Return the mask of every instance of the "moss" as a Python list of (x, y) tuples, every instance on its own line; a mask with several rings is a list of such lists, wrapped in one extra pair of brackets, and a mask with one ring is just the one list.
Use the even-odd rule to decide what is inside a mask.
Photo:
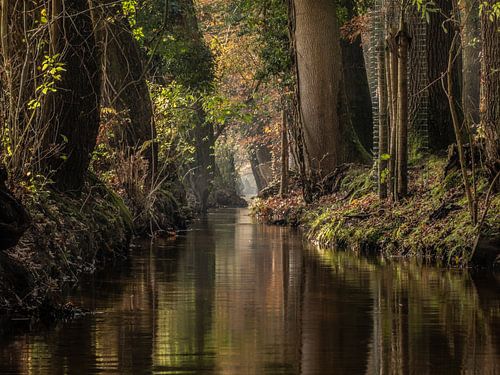
[(103, 259), (123, 254), (127, 250), (131, 237), (131, 215), (124, 203), (117, 195), (100, 182), (92, 179), (79, 197), (66, 195), (50, 191), (23, 195), (23, 202), (29, 211), (32, 219), (32, 224), (17, 246), (4, 253), (0, 262), (0, 310), (22, 310), (36, 311), (41, 306), (55, 305), (63, 284), (69, 281), (77, 281), (80, 274), (93, 272)]
[[(252, 209), (258, 218), (273, 218), (284, 204), (288, 206), (287, 213), (295, 213), (300, 211), (299, 222), (309, 240), (323, 246), (350, 249), (363, 252), (374, 251), (392, 256), (409, 256), (427, 259), (450, 266), (464, 267), (469, 265), (475, 241), (479, 234), (477, 228), (471, 224), (459, 173), (453, 172), (444, 177), (443, 169), (445, 164), (445, 160), (433, 157), (428, 159), (411, 169), (410, 197), (398, 204), (380, 201), (375, 192), (375, 186), (371, 171), (364, 168), (353, 168), (342, 183), (340, 192), (317, 201), (310, 205), (306, 205), (298, 198), (288, 198), (285, 203), (276, 197), (255, 202)], [(481, 236), (496, 237), (500, 236), (500, 216), (494, 213), (500, 212), (500, 195), (492, 197), (489, 213), (481, 229)], [(489, 184), (479, 175), (478, 192), (482, 197), (479, 212), (484, 212), (485, 207), (484, 197)], [(442, 206), (442, 212), (437, 216), (436, 211)], [(289, 222), (288, 217), (282, 217), (283, 222)], [(301, 192), (294, 192), (299, 196)]]

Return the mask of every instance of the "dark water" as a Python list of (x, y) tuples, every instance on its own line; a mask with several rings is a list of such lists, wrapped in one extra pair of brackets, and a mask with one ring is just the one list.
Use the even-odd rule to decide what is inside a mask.
[(322, 251), (304, 247), (300, 237), (288, 229), (253, 224), (245, 210), (225, 210), (210, 214), (192, 230), (174, 241), (135, 249), (129, 262), (95, 276), (67, 298), (95, 311), (96, 315), (0, 340), (0, 374), (46, 374), (331, 374), (500, 374), (500, 276), (487, 273), (475, 275), (397, 262), (392, 263), (357, 257), (349, 253)]

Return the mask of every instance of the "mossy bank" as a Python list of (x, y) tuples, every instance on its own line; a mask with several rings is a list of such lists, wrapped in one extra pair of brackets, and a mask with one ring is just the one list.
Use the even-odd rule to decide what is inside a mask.
[(49, 190), (40, 190), (30, 193), (25, 191), (22, 195), (22, 201), (30, 216), (30, 226), (16, 246), (0, 253), (0, 312), (37, 312), (41, 306), (50, 307), (57, 306), (59, 293), (65, 283), (76, 282), (82, 273), (91, 273), (108, 259), (123, 255), (127, 251), (132, 235), (133, 224), (131, 215), (121, 198), (98, 180), (86, 185), (82, 193), (77, 196), (62, 194)]
[[(476, 265), (492, 267), (499, 265), (500, 231), (500, 195), (492, 195), (483, 225), (472, 225), (464, 196), (459, 171), (452, 171), (445, 174), (446, 160), (433, 158), (412, 167), (410, 171), (411, 177), (410, 196), (398, 203), (379, 200), (372, 170), (362, 167), (351, 167), (341, 182), (336, 192), (323, 196), (312, 204), (305, 204), (299, 188), (284, 198), (276, 196), (255, 199), (252, 204), (252, 212), (260, 221), (270, 224), (300, 226), (309, 240), (324, 247), (382, 254), (386, 256), (417, 257), (446, 266), (461, 267)], [(477, 190), (481, 198), (478, 209), (482, 216), (486, 207), (486, 195), (489, 187), (486, 179), (478, 178)]]

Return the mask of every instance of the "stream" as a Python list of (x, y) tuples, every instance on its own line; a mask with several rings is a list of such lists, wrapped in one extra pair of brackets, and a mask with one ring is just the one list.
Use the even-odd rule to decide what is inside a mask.
[(174, 239), (141, 244), (133, 248), (128, 259), (86, 278), (79, 287), (68, 291), (67, 300), (92, 311), (92, 314), (47, 328), (39, 328), (0, 337), (0, 374), (336, 374), (500, 374), (500, 275), (485, 271), (473, 273), (435, 268), (408, 261), (361, 257), (350, 252), (322, 251), (303, 242), (301, 234), (289, 228), (273, 227), (254, 223), (245, 209), (224, 209), (212, 212)]

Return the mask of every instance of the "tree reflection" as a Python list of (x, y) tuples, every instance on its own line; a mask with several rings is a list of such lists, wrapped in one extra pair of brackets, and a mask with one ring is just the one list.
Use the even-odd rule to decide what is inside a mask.
[(253, 224), (243, 211), (220, 211), (196, 224), (193, 230), (173, 241), (145, 244), (133, 252), (130, 262), (97, 275), (80, 289), (71, 292), (71, 300), (96, 310), (95, 315), (61, 325), (55, 329), (18, 336), (0, 345), (0, 373), (46, 374), (139, 373), (290, 374), (434, 374), (438, 373), (487, 374), (500, 373), (500, 317), (499, 278), (493, 274), (484, 275), (442, 270), (411, 263), (362, 258), (347, 252), (322, 251), (303, 245), (300, 235), (288, 229)]

